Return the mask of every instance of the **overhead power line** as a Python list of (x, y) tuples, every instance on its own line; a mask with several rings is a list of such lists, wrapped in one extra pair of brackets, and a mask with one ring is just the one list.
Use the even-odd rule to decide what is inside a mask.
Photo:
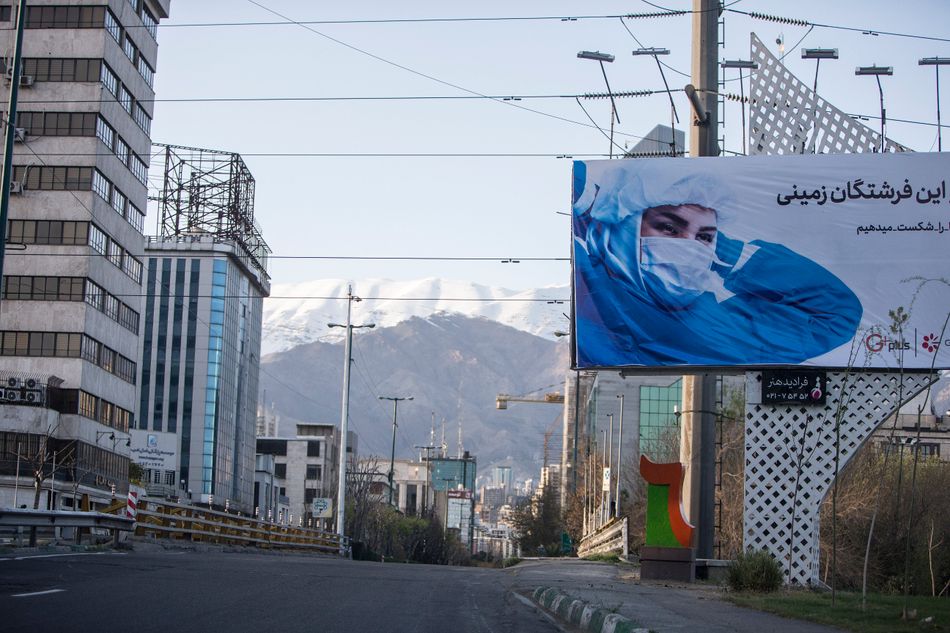
[[(516, 95), (508, 94), (494, 95), (484, 94), (448, 95), (377, 95), (355, 96), (282, 96), (220, 97), (191, 97), (142, 99), (141, 102), (163, 103), (278, 102), (324, 102), (347, 101), (438, 101), (445, 100), (454, 101), (477, 100), (509, 101), (582, 98), (587, 99), (596, 99), (609, 97), (608, 93), (585, 93), (581, 94), (534, 94)], [(46, 104), (111, 103), (115, 99), (91, 99), (87, 100), (67, 99), (33, 99), (20, 101), (21, 104)], [(638, 98), (667, 93), (665, 89), (659, 90), (645, 89), (615, 92), (611, 93), (614, 98)], [(673, 89), (672, 92), (682, 92), (682, 89)]]
[(884, 35), (898, 37), (931, 41), (950, 42), (950, 38), (881, 30), (863, 27), (856, 27), (816, 22), (802, 19), (741, 10), (737, 9), (727, 8), (726, 11), (738, 14), (745, 15), (750, 18), (788, 25), (801, 26), (807, 26), (852, 32), (856, 32), (872, 36)]

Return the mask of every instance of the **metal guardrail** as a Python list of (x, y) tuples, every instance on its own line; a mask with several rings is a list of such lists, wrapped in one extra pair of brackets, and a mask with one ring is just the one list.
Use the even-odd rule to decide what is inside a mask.
[(184, 540), (270, 548), (293, 548), (345, 555), (349, 555), (349, 539), (324, 531), (278, 524), (262, 520), (190, 505), (149, 498), (139, 499), (135, 535), (140, 536), (150, 535)]
[(133, 529), (134, 522), (130, 519), (114, 515), (97, 512), (65, 511), (59, 511), (24, 509), (0, 509), (0, 527), (63, 527), (100, 528), (112, 530), (129, 531)]
[(626, 516), (621, 519), (612, 521), (599, 530), (584, 537), (579, 544), (577, 553), (578, 557), (582, 558), (596, 554), (616, 553), (626, 559), (628, 555), (628, 520)]

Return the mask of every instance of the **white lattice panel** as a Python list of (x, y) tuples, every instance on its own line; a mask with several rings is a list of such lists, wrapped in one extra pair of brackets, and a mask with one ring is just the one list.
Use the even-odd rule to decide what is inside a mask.
[[(824, 100), (791, 73), (753, 33), (751, 39), (751, 59), (758, 63), (758, 68), (751, 71), (749, 146), (751, 154), (853, 153), (877, 151), (880, 147), (880, 133), (864, 125)], [(884, 151), (909, 151), (904, 146), (887, 139)]]
[[(845, 404), (841, 418), (839, 470), (843, 468), (878, 426), (894, 413), (898, 405), (901, 375), (897, 373), (856, 373), (832, 372), (828, 374), (826, 405), (776, 407), (761, 404), (761, 372), (746, 373), (746, 414), (744, 512), (744, 548), (767, 549), (781, 563), (787, 576), (789, 556), (792, 562), (791, 575), (785, 580), (791, 584), (812, 585), (819, 580), (819, 509), (835, 478), (835, 415), (844, 393)], [(903, 374), (903, 397), (905, 401), (928, 386), (932, 380), (929, 374)], [(801, 473), (796, 496), (796, 475), (803, 440), (804, 446)], [(794, 528), (792, 532), (793, 498), (795, 509)]]

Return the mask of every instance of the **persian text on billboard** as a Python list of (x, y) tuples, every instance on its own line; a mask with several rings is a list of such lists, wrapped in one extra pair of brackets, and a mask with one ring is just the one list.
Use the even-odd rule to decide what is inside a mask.
[(573, 219), (575, 360), (578, 367), (793, 366), (930, 369), (950, 367), (950, 331), (944, 329), (950, 305), (950, 155), (905, 153), (680, 159), (644, 159), (574, 162)]

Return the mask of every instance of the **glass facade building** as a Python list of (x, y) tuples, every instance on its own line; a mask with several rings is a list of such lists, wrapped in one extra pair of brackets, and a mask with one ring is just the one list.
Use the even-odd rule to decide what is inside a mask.
[(265, 271), (246, 265), (247, 260), (235, 255), (241, 247), (207, 236), (185, 238), (155, 238), (147, 248), (147, 293), (144, 323), (141, 382), (142, 388), (137, 428), (133, 432), (133, 456), (140, 452), (151, 485), (172, 481), (193, 500), (251, 512), (253, 508), (255, 437), (263, 298), (269, 294), (269, 280)]
[(682, 407), (682, 378), (667, 386), (647, 385), (640, 385), (639, 414), (640, 438), (640, 454), (645, 455), (655, 462), (670, 462), (679, 460), (679, 421), (674, 412), (676, 407)]

